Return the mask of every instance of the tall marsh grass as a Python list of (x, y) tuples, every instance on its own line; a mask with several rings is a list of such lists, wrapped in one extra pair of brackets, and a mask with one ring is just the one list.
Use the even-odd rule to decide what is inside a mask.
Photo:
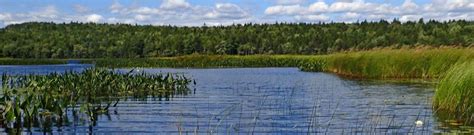
[(437, 88), (434, 98), (433, 104), (435, 109), (439, 111), (444, 114), (450, 114), (447, 117), (453, 118), (459, 120), (465, 120), (469, 122), (473, 122), (474, 118), (474, 60), (456, 65), (452, 69), (448, 71), (446, 75), (440, 82)]
[(384, 49), (358, 52), (338, 53), (325, 56), (317, 56), (310, 61), (302, 64), (300, 68), (304, 71), (323, 71), (330, 72), (349, 77), (362, 78), (437, 78), (441, 76), (454, 65), (457, 63), (468, 61), (474, 59), (474, 48), (436, 48), (434, 49)]
[(81, 60), (85, 63), (93, 63), (100, 67), (112, 67), (116, 68), (123, 67), (157, 67), (180, 68), (210, 68), (233, 67), (298, 67), (299, 63), (304, 59), (312, 56), (292, 55), (259, 55), (245, 56), (223, 55), (187, 55), (189, 56), (169, 57), (152, 58), (138, 59), (103, 59)]

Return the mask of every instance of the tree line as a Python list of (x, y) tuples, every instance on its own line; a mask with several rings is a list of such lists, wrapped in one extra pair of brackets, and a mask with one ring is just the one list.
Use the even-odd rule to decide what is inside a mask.
[(0, 57), (25, 58), (136, 58), (170, 56), (176, 56), (192, 54), (221, 54), (238, 55), (265, 54), (323, 54), (351, 50), (365, 50), (384, 47), (399, 47), (406, 46), (411, 47), (420, 45), (437, 47), (442, 45), (463, 46), (474, 46), (474, 22), (462, 20), (441, 22), (432, 20), (426, 21), (422, 20), (403, 23), (395, 19), (391, 21), (382, 20), (375, 22), (364, 21), (353, 23), (286, 23), (264, 24), (238, 24), (227, 26), (203, 26), (199, 27), (138, 25), (124, 24), (106, 24), (71, 22), (67, 23), (32, 22), (10, 25), (0, 29)]

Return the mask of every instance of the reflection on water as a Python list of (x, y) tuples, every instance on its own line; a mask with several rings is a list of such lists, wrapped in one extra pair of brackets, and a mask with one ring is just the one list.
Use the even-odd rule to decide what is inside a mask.
[[(196, 90), (194, 94), (185, 96), (178, 96), (170, 101), (136, 100), (129, 100), (121, 102), (116, 107), (111, 109), (110, 114), (100, 116), (95, 127), (90, 127), (87, 121), (75, 120), (65, 126), (53, 127), (53, 132), (74, 133), (85, 133), (89, 132), (100, 133), (148, 133), (175, 134), (182, 133), (193, 134), (197, 133), (202, 134), (212, 133), (221, 134), (297, 134), (316, 133), (341, 134), (348, 133), (373, 134), (396, 133), (405, 134), (409, 133), (422, 134), (427, 134), (451, 131), (441, 128), (442, 124), (436, 121), (431, 108), (431, 98), (434, 92), (433, 86), (421, 84), (382, 83), (363, 81), (354, 81), (342, 79), (332, 74), (300, 72), (295, 68), (236, 68), (234, 69), (142, 69), (149, 74), (167, 72), (183, 74), (196, 80), (197, 84), (193, 86)], [(422, 121), (423, 125), (416, 125), (414, 121)], [(42, 132), (39, 127), (34, 132)]]

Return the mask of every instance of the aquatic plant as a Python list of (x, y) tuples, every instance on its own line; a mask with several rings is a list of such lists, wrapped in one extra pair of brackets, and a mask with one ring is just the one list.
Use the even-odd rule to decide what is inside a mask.
[(59, 124), (68, 122), (68, 113), (79, 114), (85, 114), (90, 121), (96, 121), (98, 115), (103, 114), (108, 112), (109, 108), (115, 106), (120, 101), (132, 97), (135, 99), (141, 99), (154, 98), (160, 100), (164, 99), (167, 100), (178, 94), (184, 95), (189, 93), (188, 84), (191, 80), (182, 75), (164, 74), (156, 74), (151, 75), (143, 73), (138, 73), (133, 70), (127, 73), (122, 73), (112, 70), (93, 68), (95, 69), (87, 69), (82, 72), (69, 72), (62, 74), (55, 73), (47, 75), (30, 75), (14, 76), (3, 74), (1, 80), (2, 80), (1, 89), (3, 93), (0, 97), (0, 107), (3, 124), (8, 128), (29, 127), (45, 121), (53, 121)]
[(440, 82), (436, 90), (433, 103), (434, 107), (439, 113), (444, 114), (449, 114), (451, 119), (462, 120), (469, 122), (473, 122), (474, 118), (474, 61), (469, 61), (457, 65), (452, 68)]

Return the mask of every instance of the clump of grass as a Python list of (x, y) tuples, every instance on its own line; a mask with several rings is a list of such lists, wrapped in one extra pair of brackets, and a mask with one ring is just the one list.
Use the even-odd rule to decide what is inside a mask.
[(440, 82), (437, 88), (434, 98), (433, 104), (435, 109), (436, 109), (442, 113), (452, 115), (448, 117), (454, 118), (460, 120), (465, 120), (471, 123), (474, 119), (474, 61), (466, 62), (465, 63), (459, 64), (453, 67)]
[(299, 65), (299, 69), (303, 71), (314, 72), (322, 72), (326, 70), (328, 65), (327, 60), (328, 56), (313, 56), (315, 57), (308, 58), (301, 61)]
[(148, 75), (144, 73), (138, 73), (133, 70), (127, 73), (120, 73), (112, 70), (102, 69), (88, 69), (82, 72), (70, 72), (62, 74), (36, 75), (30, 75), (12, 76), (4, 74), (2, 78), (0, 101), (1, 119), (6, 127), (13, 128), (30, 127), (36, 123), (40, 123), (46, 121), (55, 121), (59, 123), (67, 122), (67, 113), (71, 111), (75, 114), (85, 114), (90, 121), (94, 122), (99, 114), (108, 113), (109, 107), (117, 105), (120, 100), (132, 97), (136, 99), (146, 99), (150, 97), (160, 99), (169, 99), (178, 94), (186, 94), (190, 91), (187, 86), (190, 81), (187, 77), (170, 74), (166, 74)]

